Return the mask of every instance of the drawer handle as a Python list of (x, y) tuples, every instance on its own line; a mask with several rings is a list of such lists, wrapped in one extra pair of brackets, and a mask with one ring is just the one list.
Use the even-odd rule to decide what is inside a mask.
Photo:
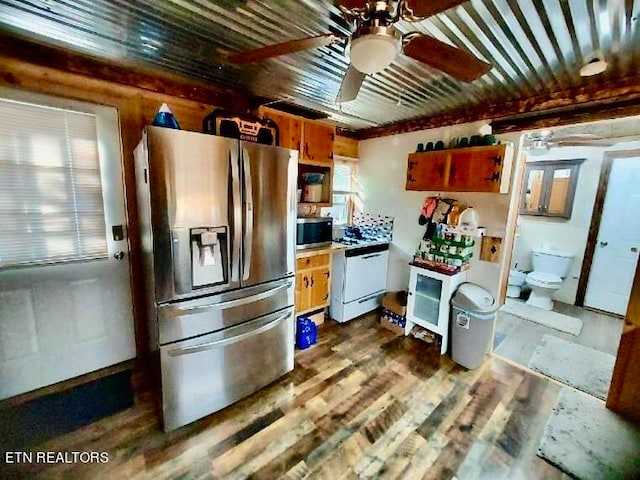
[(236, 299), (202, 306), (176, 307), (170, 306), (164, 315), (168, 317), (178, 317), (190, 314), (198, 314), (210, 311), (222, 310), (240, 306), (259, 301), (265, 299), (274, 295), (281, 290), (287, 289), (293, 285), (290, 281), (279, 285), (269, 290), (265, 291), (246, 297)]
[(291, 312), (287, 313), (252, 331), (246, 332), (233, 337), (228, 338), (205, 343), (193, 346), (180, 348), (171, 350), (167, 353), (171, 356), (179, 356), (214, 349), (214, 348), (231, 344), (236, 343), (246, 338), (257, 335), (271, 329), (277, 324), (291, 316)]
[(373, 299), (377, 298), (379, 294), (375, 294), (375, 295), (370, 296), (362, 299), (358, 301), (359, 304), (364, 303)]

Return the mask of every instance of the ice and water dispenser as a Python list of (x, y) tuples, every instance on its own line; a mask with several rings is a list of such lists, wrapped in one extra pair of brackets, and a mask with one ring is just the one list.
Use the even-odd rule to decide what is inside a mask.
[(227, 227), (201, 227), (190, 229), (191, 245), (191, 259), (192, 287), (196, 288), (228, 283), (227, 233)]

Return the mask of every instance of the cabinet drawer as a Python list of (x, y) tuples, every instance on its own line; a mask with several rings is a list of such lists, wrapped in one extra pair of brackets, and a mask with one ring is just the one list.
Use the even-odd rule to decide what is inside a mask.
[(300, 270), (318, 267), (325, 266), (330, 264), (330, 253), (320, 254), (305, 258), (297, 259), (297, 269)]

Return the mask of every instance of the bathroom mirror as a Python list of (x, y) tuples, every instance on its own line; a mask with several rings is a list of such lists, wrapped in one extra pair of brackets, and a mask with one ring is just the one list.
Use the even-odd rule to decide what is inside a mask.
[(570, 218), (578, 179), (579, 168), (585, 159), (569, 159), (563, 160), (527, 162), (525, 169), (525, 183), (521, 200), (520, 215), (548, 216), (553, 217)]

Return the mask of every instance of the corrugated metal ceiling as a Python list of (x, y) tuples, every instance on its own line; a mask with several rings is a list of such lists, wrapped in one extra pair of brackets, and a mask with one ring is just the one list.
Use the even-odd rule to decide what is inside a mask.
[(350, 30), (332, 1), (326, 0), (273, 1), (257, 0), (175, 0), (153, 1), (99, 0), (0, 0), (0, 28), (21, 33), (36, 39), (103, 58), (183, 74), (192, 78), (245, 88), (258, 96), (280, 99), (325, 112), (337, 123), (356, 129), (471, 107), (487, 102), (493, 103), (577, 87), (587, 82), (578, 74), (579, 67), (597, 55), (612, 63), (602, 80), (609, 81), (636, 73), (640, 64), (640, 0), (470, 0), (459, 6), (418, 23), (401, 22), (396, 25), (402, 33), (417, 30), (468, 50), (495, 66), (491, 72), (470, 84), (465, 84), (407, 57), (400, 57), (385, 71), (367, 77), (357, 100), (339, 106), (333, 103), (348, 64), (342, 43), (285, 56), (264, 62), (240, 66), (225, 64), (220, 54), (221, 50), (240, 51), (327, 32), (347, 34)]

